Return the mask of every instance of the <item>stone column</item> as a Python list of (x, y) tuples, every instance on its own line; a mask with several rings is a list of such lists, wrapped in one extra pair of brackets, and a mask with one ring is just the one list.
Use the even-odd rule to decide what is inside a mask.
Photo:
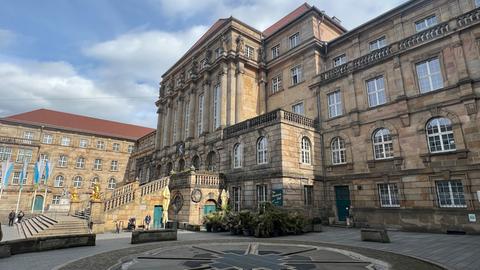
[(227, 93), (228, 97), (227, 104), (227, 125), (229, 126), (235, 124), (235, 110), (236, 106), (235, 99), (236, 80), (235, 73), (235, 65), (231, 62), (228, 67), (227, 74)]
[(186, 101), (185, 97), (183, 96), (179, 98), (177, 104), (177, 135), (176, 142), (181, 141), (183, 140), (184, 130), (183, 131), (184, 109), (184, 105)]
[(212, 130), (210, 118), (211, 118), (210, 111), (211, 113), (211, 107), (212, 102), (211, 95), (211, 82), (207, 80), (206, 80), (203, 85), (204, 91), (204, 109), (203, 116), (204, 114), (203, 129), (204, 133), (208, 133), (211, 129)]
[(227, 91), (228, 86), (227, 83), (227, 69), (226, 65), (223, 65), (219, 74), (220, 92), (221, 90), (219, 102), (220, 104), (220, 125), (222, 128), (226, 126), (227, 122), (227, 109), (228, 111), (227, 102), (228, 98)]
[(94, 233), (103, 233), (105, 228), (104, 229), (105, 223), (105, 215), (103, 209), (103, 202), (100, 200), (93, 200), (89, 203), (91, 203), (91, 208), (90, 221), (93, 222), (93, 226), (92, 231)]
[(162, 146), (165, 147), (169, 145), (170, 145), (170, 136), (172, 132), (172, 123), (171, 119), (172, 111), (171, 103), (170, 101), (167, 105), (166, 112), (164, 116), (165, 118), (164, 124), (165, 122), (165, 127), (163, 130), (163, 139)]
[(189, 138), (193, 138), (195, 136), (195, 132), (196, 124), (195, 126), (196, 116), (195, 112), (196, 110), (197, 102), (196, 95), (196, 91), (192, 88), (189, 95), (190, 99), (189, 98), (190, 102), (189, 108), (190, 110), (189, 115), (190, 113), (189, 120), (189, 124), (188, 122), (189, 128), (189, 133), (187, 139)]
[(158, 117), (157, 120), (157, 128), (155, 142), (155, 149), (157, 150), (161, 149), (163, 133), (162, 135), (162, 125), (164, 124), (163, 117), (163, 110), (160, 106), (162, 105), (160, 105), (158, 109), (157, 110)]
[(242, 118), (242, 106), (246, 105), (241, 103), (243, 103), (243, 81), (244, 65), (241, 61), (237, 63), (236, 78), (236, 89), (235, 94), (236, 92), (235, 103), (236, 101), (235, 110), (235, 123), (238, 123), (245, 119)]
[(266, 96), (267, 98), (266, 89), (266, 82), (267, 84), (266, 77), (266, 72), (263, 70), (262, 69), (259, 73), (259, 86), (258, 105), (258, 109), (257, 111), (258, 115), (262, 115), (262, 114), (266, 113), (266, 102), (267, 104)]

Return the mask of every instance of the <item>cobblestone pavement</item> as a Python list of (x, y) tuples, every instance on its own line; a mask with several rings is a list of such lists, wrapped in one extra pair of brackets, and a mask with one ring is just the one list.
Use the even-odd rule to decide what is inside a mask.
[[(394, 232), (388, 232), (392, 243), (387, 244), (366, 242), (360, 241), (360, 230), (327, 227), (323, 233), (312, 233), (303, 235), (274, 238), (274, 240), (319, 242), (356, 247), (361, 247), (392, 252), (416, 257), (432, 261), (451, 269), (480, 269), (480, 236), (462, 235), (453, 235), (418, 233)], [(257, 241), (238, 236), (231, 236), (225, 232), (217, 234), (200, 232), (198, 233), (179, 231), (178, 242), (161, 242), (163, 243), (137, 245), (133, 246), (129, 244), (130, 234), (124, 233), (119, 235), (109, 234), (98, 235), (96, 247), (83, 247), (17, 255), (0, 260), (0, 269), (5, 270), (31, 269), (42, 270), (50, 270), (82, 258), (109, 251), (130, 247), (135, 247), (141, 252), (164, 246), (168, 246), (185, 241), (202, 240), (221, 240), (227, 243), (230, 239)]]

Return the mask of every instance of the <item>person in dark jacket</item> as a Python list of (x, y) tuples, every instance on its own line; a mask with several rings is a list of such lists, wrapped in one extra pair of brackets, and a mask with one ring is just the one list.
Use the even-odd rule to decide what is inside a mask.
[(20, 223), (24, 216), (24, 215), (23, 211), (20, 211), (17, 216), (18, 220), (17, 222)]
[(15, 217), (16, 215), (14, 211), (12, 210), (9, 214), (8, 219), (9, 217), (9, 221), (8, 226), (13, 226)]
[(144, 220), (146, 225), (146, 229), (149, 230), (150, 228), (149, 223), (150, 225), (151, 219), (151, 217), (148, 213)]

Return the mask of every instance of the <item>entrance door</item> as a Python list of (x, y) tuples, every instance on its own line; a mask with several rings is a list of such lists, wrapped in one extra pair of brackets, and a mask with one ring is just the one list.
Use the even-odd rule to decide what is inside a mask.
[(153, 226), (154, 229), (160, 228), (162, 223), (163, 207), (159, 205), (155, 205), (157, 206), (154, 206)]
[(206, 215), (212, 212), (215, 212), (216, 210), (216, 205), (212, 204), (207, 204), (205, 205), (204, 206), (204, 215)]
[(41, 211), (43, 206), (43, 200), (44, 200), (43, 196), (39, 195), (38, 194), (35, 198), (34, 207), (34, 211)]
[(336, 204), (337, 208), (338, 220), (341, 221), (346, 221), (346, 219), (348, 215), (351, 203), (349, 193), (349, 187), (347, 186), (335, 186)]

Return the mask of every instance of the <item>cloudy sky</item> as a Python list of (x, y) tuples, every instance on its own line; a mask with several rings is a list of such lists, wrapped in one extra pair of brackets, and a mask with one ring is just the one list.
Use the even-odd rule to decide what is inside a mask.
[[(154, 103), (158, 94), (158, 85), (162, 75), (208, 28), (218, 18), (233, 16), (261, 30), (267, 27), (303, 3), (304, 0), (122, 0), (14, 0), (0, 0), (0, 117), (40, 108), (46, 108), (147, 126), (155, 127), (156, 116)], [(313, 0), (307, 2), (325, 11), (328, 15), (338, 17), (346, 28), (350, 29), (396, 6), (406, 0), (345, 0), (339, 1)]]

